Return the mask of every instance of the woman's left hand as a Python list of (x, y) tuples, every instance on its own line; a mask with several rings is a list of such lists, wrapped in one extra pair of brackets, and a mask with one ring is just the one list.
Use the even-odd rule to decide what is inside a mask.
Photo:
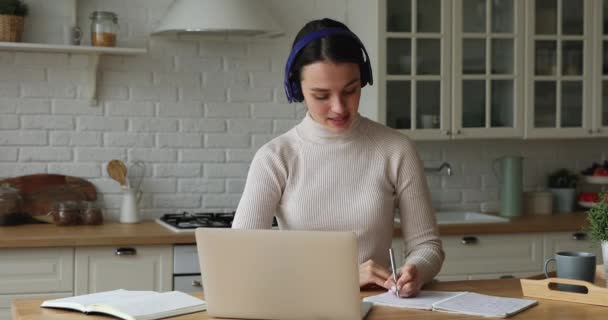
[[(421, 288), (423, 284), (419, 273), (415, 265), (410, 264), (406, 264), (401, 268), (399, 277), (397, 280), (396, 288), (399, 288), (399, 293), (400, 297), (414, 297), (419, 293)], [(389, 277), (386, 282), (385, 287), (391, 287), (395, 286), (393, 278)]]

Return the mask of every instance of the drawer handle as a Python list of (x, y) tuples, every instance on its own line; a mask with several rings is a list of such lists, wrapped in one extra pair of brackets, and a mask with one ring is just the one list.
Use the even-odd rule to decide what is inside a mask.
[(509, 279), (516, 278), (512, 275), (504, 275), (500, 276), (500, 279)]
[(117, 248), (115, 252), (115, 255), (120, 256), (133, 256), (137, 254), (137, 250), (134, 248), (130, 248), (120, 247), (122, 248)]
[(572, 240), (586, 240), (587, 238), (587, 234), (583, 232), (577, 232), (572, 234)]
[(195, 287), (202, 287), (201, 281), (199, 280), (193, 280), (192, 282), (192, 286)]
[(461, 239), (461, 243), (464, 245), (468, 245), (477, 244), (478, 240), (477, 237), (473, 236), (466, 236)]

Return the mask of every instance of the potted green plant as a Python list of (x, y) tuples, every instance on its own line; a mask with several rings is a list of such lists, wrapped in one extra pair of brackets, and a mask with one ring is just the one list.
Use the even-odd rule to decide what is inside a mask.
[(604, 266), (604, 270), (608, 271), (608, 192), (604, 192), (599, 194), (600, 201), (594, 204), (587, 212), (587, 220), (588, 224), (585, 231), (589, 234), (591, 239), (596, 243), (601, 243)]
[(22, 0), (0, 0), (0, 41), (11, 42), (20, 42), (24, 27), (24, 20), (28, 13), (28, 5)]
[(572, 212), (574, 208), (576, 192), (576, 186), (578, 179), (578, 175), (567, 169), (559, 169), (549, 175), (548, 182), (549, 191), (553, 194), (553, 203), (554, 211), (559, 213), (568, 212)]

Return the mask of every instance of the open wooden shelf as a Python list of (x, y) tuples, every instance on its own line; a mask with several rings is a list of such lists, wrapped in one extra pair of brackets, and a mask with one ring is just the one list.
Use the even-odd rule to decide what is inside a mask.
[(0, 42), (0, 50), (21, 51), (47, 52), (64, 53), (96, 54), (123, 55), (128, 55), (147, 54), (147, 48), (132, 48), (110, 47), (98, 47), (83, 45), (68, 45), (48, 44), (32, 43), (10, 42)]

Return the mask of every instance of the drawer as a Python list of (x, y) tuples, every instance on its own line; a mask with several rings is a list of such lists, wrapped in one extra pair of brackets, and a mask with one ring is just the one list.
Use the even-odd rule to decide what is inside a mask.
[(0, 294), (40, 293), (55, 292), (73, 292), (74, 251), (73, 248), (35, 248), (29, 249), (4, 249), (0, 250)]
[(542, 234), (521, 234), (519, 235), (470, 235), (441, 237), (446, 256), (440, 276), (453, 275), (496, 273), (506, 273), (511, 274), (519, 272), (527, 272), (533, 270), (541, 270), (543, 261)]

